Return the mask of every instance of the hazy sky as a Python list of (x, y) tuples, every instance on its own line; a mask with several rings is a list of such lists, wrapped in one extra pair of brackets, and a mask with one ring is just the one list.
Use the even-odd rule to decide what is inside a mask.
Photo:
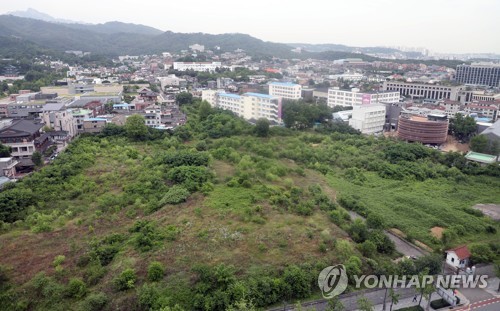
[(115, 20), (143, 24), (165, 30), (180, 32), (229, 33), (233, 32), (246, 33), (261, 39), (274, 42), (335, 43), (353, 46), (394, 46), (425, 47), (437, 52), (483, 52), (500, 53), (500, 0), (310, 0), (302, 1), (252, 0), (246, 1), (224, 0), (156, 0), (95, 0), (73, 1), (45, 0), (0, 0), (0, 14), (12, 11), (32, 8), (58, 18), (97, 23)]

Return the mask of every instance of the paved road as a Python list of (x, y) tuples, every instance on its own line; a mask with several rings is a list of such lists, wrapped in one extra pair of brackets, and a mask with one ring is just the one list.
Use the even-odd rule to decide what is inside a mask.
[[(346, 311), (351, 311), (356, 310), (357, 306), (357, 301), (361, 296), (361, 295), (365, 297), (375, 305), (383, 304), (385, 289), (380, 289), (376, 290), (372, 290), (357, 292), (347, 294), (339, 295), (340, 299), (344, 306)], [(324, 311), (328, 305), (328, 300), (319, 300), (311, 302), (302, 304), (303, 308), (306, 309), (312, 308), (317, 311)], [(400, 294), (400, 299), (412, 297), (416, 294), (415, 289), (412, 288), (408, 289), (404, 289), (396, 288), (395, 292)], [(287, 305), (267, 310), (270, 311), (291, 310), (295, 310), (295, 305)], [(390, 302), (390, 298), (386, 298), (387, 307), (388, 309)]]
[[(403, 239), (392, 233), (388, 231), (384, 231), (387, 236), (394, 242), (396, 250), (405, 256), (421, 257), (429, 254), (428, 252), (423, 250)], [(363, 217), (356, 213), (352, 211), (348, 211), (348, 212), (352, 219), (364, 219)]]
[(499, 311), (500, 309), (500, 297), (496, 297), (498, 298), (493, 298), (473, 303), (467, 306), (460, 309), (456, 309), (456, 311)]

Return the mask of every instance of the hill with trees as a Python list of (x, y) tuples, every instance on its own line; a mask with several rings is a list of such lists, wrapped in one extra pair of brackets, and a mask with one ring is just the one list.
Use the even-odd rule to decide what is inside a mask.
[[(410, 144), (383, 137), (367, 137), (347, 128), (320, 122), (303, 130), (269, 126), (261, 122), (254, 126), (226, 111), (215, 109), (197, 99), (184, 97), (182, 107), (188, 114), (188, 124), (168, 132), (145, 128), (139, 117), (134, 117), (123, 127), (109, 124), (101, 134), (80, 136), (51, 164), (14, 184), (6, 186), (0, 195), (0, 305), (9, 310), (232, 310), (243, 304), (260, 308), (307, 299), (318, 294), (317, 279), (319, 271), (333, 263), (344, 263), (349, 274), (416, 274), (430, 267), (439, 269), (442, 250), (464, 243), (469, 244), (475, 264), (499, 258), (499, 224), (470, 207), (478, 203), (500, 203), (500, 172), (498, 166), (480, 166), (466, 162), (463, 155), (456, 153), (441, 153), (418, 144)], [(397, 228), (411, 241), (419, 241), (435, 251), (436, 255), (394, 264), (392, 260), (400, 256), (381, 229)], [(350, 219), (349, 209), (365, 217), (367, 221)], [(322, 111), (313, 105), (310, 113), (300, 108), (314, 119)], [(435, 227), (444, 228), (440, 239), (430, 232)]]

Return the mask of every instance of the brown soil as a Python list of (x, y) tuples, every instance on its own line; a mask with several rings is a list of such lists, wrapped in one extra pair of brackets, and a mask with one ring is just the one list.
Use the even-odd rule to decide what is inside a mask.
[(444, 228), (440, 227), (436, 227), (438, 226), (431, 228), (431, 234), (438, 239), (441, 239), (443, 234)]

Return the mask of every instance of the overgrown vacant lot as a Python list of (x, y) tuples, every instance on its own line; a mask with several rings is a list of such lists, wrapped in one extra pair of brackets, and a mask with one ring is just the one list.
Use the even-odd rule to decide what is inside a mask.
[[(273, 127), (269, 137), (255, 137), (253, 127), (227, 113), (209, 110), (203, 117), (193, 108), (188, 125), (175, 131), (174, 135), (151, 132), (147, 138), (140, 140), (128, 138), (124, 129), (114, 126), (99, 136), (80, 137), (53, 164), (0, 193), (0, 215), (2, 222), (0, 241), (1, 289), (0, 304), (14, 310), (97, 310), (101, 309), (166, 310), (224, 310), (238, 301), (249, 301), (260, 307), (295, 299), (305, 299), (314, 295), (317, 275), (326, 266), (343, 261), (351, 273), (372, 272), (400, 272), (389, 260), (398, 256), (379, 232), (384, 228), (398, 228), (412, 240), (421, 241), (437, 251), (466, 242), (470, 243), (477, 262), (498, 259), (499, 224), (473, 210), (471, 206), (477, 203), (500, 203), (500, 181), (498, 167), (479, 167), (465, 163), (462, 154), (440, 154), (422, 146), (335, 132), (298, 132)], [(351, 209), (368, 218), (367, 225), (350, 219), (345, 209)], [(442, 240), (433, 237), (430, 229), (437, 226), (444, 228)]]

